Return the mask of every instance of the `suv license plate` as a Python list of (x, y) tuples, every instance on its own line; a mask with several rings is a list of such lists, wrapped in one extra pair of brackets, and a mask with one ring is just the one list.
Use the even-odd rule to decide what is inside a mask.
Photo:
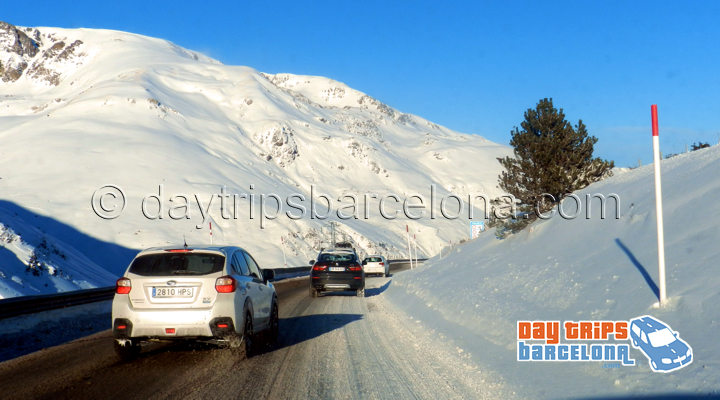
[(193, 297), (193, 289), (188, 287), (152, 287), (152, 297), (157, 298), (185, 297)]
[(345, 270), (345, 268), (343, 267), (329, 267), (329, 271), (334, 272), (344, 272)]

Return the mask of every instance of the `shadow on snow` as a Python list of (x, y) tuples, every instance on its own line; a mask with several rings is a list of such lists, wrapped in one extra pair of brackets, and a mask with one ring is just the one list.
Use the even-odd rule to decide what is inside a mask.
[(641, 264), (630, 250), (619, 238), (616, 238), (615, 241), (620, 248), (627, 256), (632, 263), (640, 273), (658, 300), (660, 296), (659, 293), (659, 288), (643, 265)]

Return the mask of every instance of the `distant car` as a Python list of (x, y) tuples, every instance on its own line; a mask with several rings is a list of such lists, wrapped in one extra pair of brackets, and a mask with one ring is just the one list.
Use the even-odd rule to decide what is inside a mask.
[(364, 297), (365, 279), (365, 274), (356, 254), (354, 250), (342, 248), (340, 249), (328, 249), (322, 250), (318, 256), (317, 260), (311, 260), (310, 283), (310, 293), (311, 297), (317, 297), (326, 291), (355, 291), (358, 297)]
[(379, 255), (372, 255), (366, 257), (363, 261), (363, 267), (366, 275), (373, 274), (378, 274), (385, 277), (389, 275), (389, 265), (384, 257)]
[(140, 343), (157, 340), (202, 340), (237, 349), (243, 359), (253, 351), (253, 343), (258, 333), (263, 332), (269, 344), (276, 341), (279, 329), (278, 304), (275, 289), (270, 281), (274, 277), (273, 270), (261, 270), (253, 257), (242, 248), (230, 246), (182, 246), (152, 248), (140, 252), (134, 259), (123, 276), (116, 283), (116, 292), (112, 305), (112, 327), (116, 351), (121, 358), (130, 359), (140, 352)]
[(660, 321), (650, 316), (645, 316), (636, 318), (630, 321), (630, 336), (633, 347), (640, 349), (647, 357), (652, 370), (658, 372), (669, 372), (673, 370), (678, 369), (692, 362), (692, 351), (689, 345), (679, 337), (677, 332), (673, 332), (669, 327)]

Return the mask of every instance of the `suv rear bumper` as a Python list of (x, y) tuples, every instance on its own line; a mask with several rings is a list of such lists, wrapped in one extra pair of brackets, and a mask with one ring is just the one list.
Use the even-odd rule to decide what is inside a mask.
[(342, 277), (324, 276), (311, 276), (311, 286), (318, 290), (328, 291), (333, 290), (341, 291), (346, 290), (359, 290), (364, 288), (364, 276), (352, 276)]
[[(228, 317), (214, 318), (210, 323), (205, 326), (188, 326), (165, 324), (162, 326), (134, 326), (130, 320), (123, 318), (118, 318), (113, 321), (113, 337), (117, 339), (148, 339), (152, 338), (161, 339), (178, 339), (201, 338), (210, 338), (221, 339), (225, 338), (234, 332), (234, 324), (232, 318)], [(167, 329), (173, 330), (173, 333), (168, 333)]]
[[(203, 337), (215, 337), (217, 332), (211, 327), (214, 322), (222, 318), (228, 320), (231, 327), (243, 327), (242, 320), (239, 325), (235, 319), (235, 307), (232, 296), (218, 296), (214, 303), (205, 308), (196, 308), (184, 307), (180, 308), (160, 307), (134, 307), (131, 303), (128, 295), (120, 295), (116, 294), (112, 306), (113, 335), (118, 338), (161, 338), (165, 339)], [(118, 321), (122, 321), (126, 329), (116, 329)]]
[[(203, 337), (216, 337), (219, 332), (216, 322), (222, 319), (225, 324), (234, 329), (238, 325), (227, 309), (225, 315), (219, 313), (221, 307), (212, 308), (195, 310), (191, 309), (140, 309), (131, 307), (127, 301), (114, 301), (113, 306), (113, 335), (117, 338), (161, 338), (165, 339)], [(221, 328), (222, 332), (228, 328)]]

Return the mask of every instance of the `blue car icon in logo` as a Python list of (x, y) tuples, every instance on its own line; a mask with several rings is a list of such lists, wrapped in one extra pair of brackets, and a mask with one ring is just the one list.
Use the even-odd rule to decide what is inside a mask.
[(693, 355), (691, 347), (679, 337), (678, 333), (671, 330), (669, 326), (659, 320), (647, 315), (635, 318), (630, 321), (630, 339), (633, 347), (641, 350), (648, 359), (652, 371), (665, 373), (677, 370), (691, 363)]

